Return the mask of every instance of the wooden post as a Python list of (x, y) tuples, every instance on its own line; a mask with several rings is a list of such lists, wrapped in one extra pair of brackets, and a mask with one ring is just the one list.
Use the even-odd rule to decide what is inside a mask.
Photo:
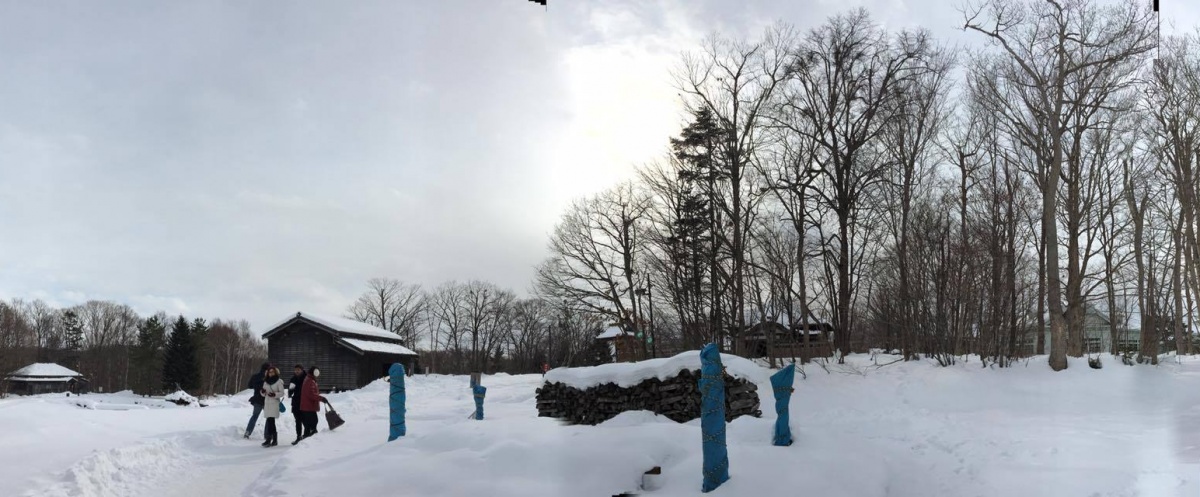
[(402, 364), (396, 363), (389, 368), (389, 381), (390, 385), (389, 406), (390, 431), (388, 440), (389, 442), (406, 435), (406, 431), (405, 414), (406, 414), (405, 369)]
[(711, 343), (704, 347), (700, 354), (702, 363), (701, 376), (698, 385), (702, 397), (700, 410), (701, 414), (703, 479), (702, 492), (706, 493), (712, 491), (729, 479), (729, 462), (726, 444), (725, 386), (723, 375), (723, 368), (717, 346)]

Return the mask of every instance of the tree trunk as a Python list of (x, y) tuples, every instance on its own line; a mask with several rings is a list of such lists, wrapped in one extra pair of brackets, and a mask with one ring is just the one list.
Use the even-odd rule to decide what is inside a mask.
[(1050, 314), (1051, 346), (1049, 365), (1055, 371), (1060, 371), (1069, 367), (1066, 358), (1067, 340), (1062, 302), (1062, 286), (1059, 265), (1059, 255), (1057, 217), (1057, 193), (1063, 158), (1061, 142), (1062, 133), (1059, 129), (1058, 117), (1062, 110), (1062, 97), (1057, 100), (1050, 124), (1053, 156), (1049, 164), (1042, 193), (1042, 235), (1046, 248), (1047, 306)]

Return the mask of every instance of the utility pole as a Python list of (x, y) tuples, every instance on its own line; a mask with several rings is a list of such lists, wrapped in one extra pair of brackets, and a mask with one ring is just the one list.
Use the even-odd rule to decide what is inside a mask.
[(653, 304), (652, 280), (648, 280), (647, 293), (648, 293), (649, 305), (650, 334), (649, 339), (651, 347), (651, 351), (652, 357), (657, 357), (655, 332), (656, 326), (654, 317)]

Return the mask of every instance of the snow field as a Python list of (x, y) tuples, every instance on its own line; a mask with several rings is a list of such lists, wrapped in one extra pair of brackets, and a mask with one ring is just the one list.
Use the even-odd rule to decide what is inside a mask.
[[(328, 395), (348, 424), (331, 433), (326, 430), (294, 447), (290, 412), (281, 419), (279, 448), (260, 448), (262, 421), (250, 441), (239, 438), (250, 411), (244, 395), (205, 400), (211, 407), (148, 407), (124, 411), (79, 408), (70, 399), (46, 396), (0, 400), (0, 446), (13, 449), (0, 452), (0, 481), (15, 483), (15, 496), (377, 496), (606, 496), (637, 490), (644, 470), (662, 466), (661, 488), (646, 496), (700, 496), (700, 422), (677, 424), (647, 412), (628, 412), (597, 426), (567, 426), (536, 415), (534, 391), (543, 381), (541, 375), (487, 375), (486, 420), (468, 420), (473, 406), (466, 376), (428, 375), (407, 379), (408, 436), (387, 444), (387, 384), (381, 381), (357, 391)], [(768, 408), (761, 419), (742, 417), (727, 425), (732, 478), (709, 496), (800, 494), (830, 496), (1200, 496), (1200, 360), (1173, 358), (1158, 367), (1126, 367), (1108, 359), (1103, 370), (1090, 370), (1082, 359), (1065, 372), (1051, 373), (1042, 357), (1006, 370), (982, 369), (977, 360), (943, 369), (925, 361), (875, 367), (867, 356), (852, 356), (847, 366), (804, 366), (808, 379), (797, 378), (791, 409), (794, 446), (770, 446), (774, 413)], [(82, 398), (98, 404), (129, 404), (131, 397), (114, 394)], [(772, 405), (768, 388), (759, 390), (764, 406)]]

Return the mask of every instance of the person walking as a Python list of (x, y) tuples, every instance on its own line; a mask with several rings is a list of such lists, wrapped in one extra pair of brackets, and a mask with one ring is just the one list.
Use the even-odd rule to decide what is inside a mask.
[(304, 381), (302, 389), (302, 396), (300, 404), (300, 409), (304, 422), (304, 430), (302, 436), (293, 442), (293, 446), (301, 440), (312, 436), (317, 433), (318, 416), (317, 414), (320, 409), (320, 403), (325, 400), (320, 394), (317, 379), (320, 374), (320, 370), (313, 365), (308, 372)]
[(260, 392), (262, 388), (265, 373), (271, 364), (263, 362), (259, 372), (251, 376), (247, 386), (252, 392), (252, 396), (250, 400), (253, 408), (253, 411), (245, 430), (243, 438), (248, 439), (251, 435), (264, 406), (263, 398)]
[(281, 414), (280, 409), (286, 390), (284, 383), (280, 377), (279, 369), (272, 367), (267, 370), (262, 389), (260, 390), (265, 402), (264, 411), (267, 419), (265, 431), (266, 439), (262, 445), (264, 447), (270, 447), (278, 445), (278, 434), (276, 420)]
[(294, 367), (294, 374), (290, 379), (288, 385), (288, 394), (291, 400), (291, 410), (295, 423), (296, 440), (302, 439), (302, 433), (304, 421), (302, 412), (300, 410), (304, 381), (307, 375), (302, 365), (296, 364)]

